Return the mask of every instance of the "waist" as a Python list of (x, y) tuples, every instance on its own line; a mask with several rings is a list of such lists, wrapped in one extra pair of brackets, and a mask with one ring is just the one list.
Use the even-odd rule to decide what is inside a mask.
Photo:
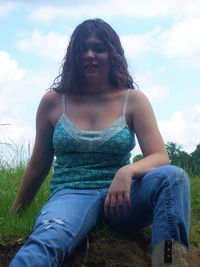
[(130, 153), (120, 157), (115, 157), (107, 161), (106, 158), (100, 160), (100, 158), (94, 156), (87, 161), (85, 157), (81, 157), (81, 161), (78, 156), (76, 161), (72, 160), (72, 158), (66, 155), (61, 158), (60, 157), (56, 160), (50, 186), (51, 194), (61, 189), (66, 188), (100, 188), (109, 186), (116, 173), (121, 167), (130, 163)]
[(74, 167), (70, 168), (61, 169), (56, 168), (52, 176), (50, 186), (50, 191), (51, 195), (58, 191), (59, 190), (66, 188), (72, 188), (76, 189), (77, 188), (81, 189), (100, 188), (109, 187), (116, 173), (119, 168), (115, 168), (93, 169), (87, 169), (83, 167)]
[(83, 167), (86, 169), (90, 169), (113, 168), (120, 167), (130, 162), (130, 159), (131, 153), (129, 152), (125, 154), (121, 154), (115, 155), (107, 153), (98, 153), (84, 152), (86, 153), (80, 152), (82, 153), (76, 152), (67, 153), (63, 155), (59, 155), (56, 159), (54, 163), (54, 167), (55, 169), (62, 168)]

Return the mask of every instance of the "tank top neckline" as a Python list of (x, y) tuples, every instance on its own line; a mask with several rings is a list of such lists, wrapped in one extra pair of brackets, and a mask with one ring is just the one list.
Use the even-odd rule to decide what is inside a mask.
[(78, 127), (70, 120), (66, 114), (67, 113), (62, 113), (62, 114), (58, 122), (62, 122), (61, 123), (64, 121), (75, 131), (79, 133), (80, 134), (101, 134), (111, 130), (117, 126), (118, 125), (122, 123), (127, 127), (129, 128), (129, 127), (126, 122), (124, 115), (122, 115), (115, 120), (111, 125), (101, 130), (83, 130)]
[(55, 128), (57, 127), (58, 123), (64, 123), (66, 126), (66, 122), (73, 130), (73, 132), (76, 132), (80, 134), (85, 134), (89, 135), (98, 134), (103, 134), (107, 132), (120, 125), (122, 126), (123, 125), (129, 128), (129, 127), (127, 124), (125, 116), (127, 107), (128, 97), (130, 89), (128, 89), (126, 94), (125, 97), (122, 114), (109, 126), (100, 130), (83, 130), (76, 126), (69, 118), (65, 112), (65, 96), (66, 95), (62, 94), (61, 99), (62, 103), (61, 104), (62, 108), (61, 109), (62, 112), (60, 118), (57, 123), (56, 122)]

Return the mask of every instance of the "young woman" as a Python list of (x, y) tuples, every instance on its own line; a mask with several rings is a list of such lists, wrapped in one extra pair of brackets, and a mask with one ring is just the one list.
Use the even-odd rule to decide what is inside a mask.
[[(56, 160), (52, 177), (50, 197), (36, 220), (35, 226), (30, 237), (11, 262), (10, 267), (54, 266), (62, 266), (65, 258), (69, 256), (97, 223), (105, 219), (113, 222), (125, 229), (136, 230), (152, 224), (152, 243), (153, 253), (152, 262), (153, 266), (162, 266), (166, 263), (172, 261), (173, 266), (187, 266), (189, 242), (188, 234), (189, 230), (190, 197), (189, 190), (189, 179), (184, 171), (174, 166), (169, 166), (169, 159), (150, 104), (144, 94), (137, 90), (128, 70), (124, 52), (117, 34), (107, 23), (100, 19), (90, 19), (78, 25), (71, 37), (60, 75), (55, 80), (50, 91), (43, 96), (37, 112), (36, 125), (36, 138), (32, 156), (21, 182), (12, 210), (16, 211), (19, 207), (23, 208), (31, 202), (49, 171), (55, 155)], [(130, 163), (130, 151), (135, 147), (135, 134), (140, 145), (144, 158), (135, 163)]]

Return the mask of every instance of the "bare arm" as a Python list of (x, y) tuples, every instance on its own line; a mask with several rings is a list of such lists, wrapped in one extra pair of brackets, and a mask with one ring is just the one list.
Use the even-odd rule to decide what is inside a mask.
[(13, 213), (19, 207), (24, 207), (30, 203), (34, 197), (49, 171), (52, 163), (53, 157), (53, 148), (52, 143), (53, 127), (50, 121), (49, 117), (50, 111), (49, 96), (47, 93), (42, 99), (38, 108), (36, 119), (36, 135), (34, 147), (32, 155), (29, 163), (22, 178), (16, 197), (15, 201), (13, 203), (11, 210)]
[(143, 154), (144, 158), (130, 165), (130, 169), (132, 173), (132, 177), (137, 179), (143, 176), (147, 172), (159, 166), (169, 164), (169, 158), (162, 138), (159, 130), (157, 124), (151, 105), (145, 95), (138, 91), (135, 91), (132, 106), (133, 104), (133, 117), (132, 115), (134, 130), (136, 134), (141, 150)]
[(118, 170), (109, 188), (108, 194), (105, 200), (104, 206), (105, 214), (107, 217), (110, 209), (113, 218), (115, 217), (116, 205), (117, 205), (123, 214), (124, 211), (123, 200), (125, 200), (127, 207), (130, 208), (130, 191), (132, 179), (136, 179), (141, 178), (144, 174), (153, 169), (159, 166), (169, 164), (169, 158), (162, 138), (160, 134), (154, 114), (150, 104), (148, 100), (145, 95), (138, 91), (134, 90), (130, 96), (130, 100), (132, 119), (134, 129), (133, 129), (136, 134), (139, 144), (143, 154), (144, 158), (134, 163), (126, 165)]

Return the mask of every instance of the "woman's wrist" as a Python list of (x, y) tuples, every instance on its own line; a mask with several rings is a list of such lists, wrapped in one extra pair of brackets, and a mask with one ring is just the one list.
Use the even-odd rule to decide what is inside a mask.
[(125, 176), (131, 178), (129, 179), (133, 179), (134, 175), (134, 171), (131, 165), (133, 164), (129, 164), (127, 165), (126, 165), (119, 169), (121, 170), (118, 171), (122, 172), (123, 176), (124, 174)]

